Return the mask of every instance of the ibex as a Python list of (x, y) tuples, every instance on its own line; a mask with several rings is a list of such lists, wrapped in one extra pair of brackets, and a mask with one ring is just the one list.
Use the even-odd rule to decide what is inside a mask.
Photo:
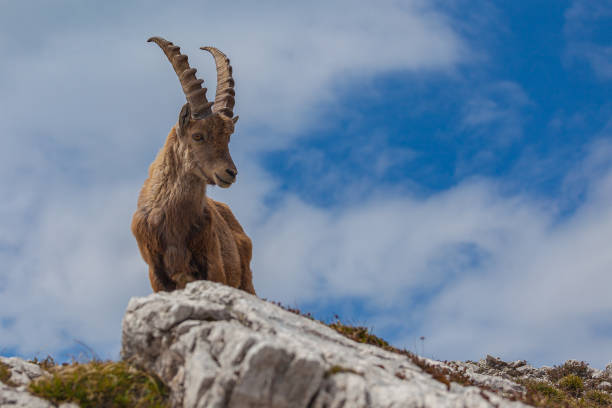
[(140, 193), (131, 228), (143, 258), (148, 265), (150, 282), (154, 291), (170, 291), (182, 288), (189, 282), (202, 279), (223, 283), (255, 294), (250, 267), (252, 252), (251, 242), (227, 205), (208, 198), (205, 191), (208, 184), (227, 188), (236, 180), (237, 169), (230, 155), (228, 145), (238, 117), (233, 117), (234, 97), (234, 82), (228, 58), (215, 47), (200, 47), (213, 55), (216, 64), (217, 78), (215, 102), (207, 102), (206, 88), (202, 88), (203, 81), (195, 76), (196, 69), (190, 68), (187, 56), (180, 53), (180, 48), (160, 37), (152, 37), (147, 41), (156, 43), (163, 51), (177, 74), (187, 101), (180, 111), (177, 123), (172, 128), (163, 147), (149, 168), (149, 174)]

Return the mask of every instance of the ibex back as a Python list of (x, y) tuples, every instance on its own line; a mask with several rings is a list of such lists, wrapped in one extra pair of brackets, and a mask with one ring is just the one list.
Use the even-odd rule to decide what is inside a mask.
[(157, 44), (164, 52), (178, 76), (187, 100), (180, 112), (177, 123), (171, 130), (163, 147), (150, 167), (149, 175), (140, 193), (137, 210), (134, 214), (131, 227), (137, 241), (142, 256), (149, 267), (149, 278), (154, 291), (170, 291), (182, 288), (189, 282), (204, 279), (226, 284), (255, 294), (250, 267), (252, 249), (251, 242), (227, 205), (206, 197), (206, 188), (208, 184), (227, 188), (236, 180), (237, 170), (229, 152), (228, 144), (238, 118), (233, 116), (234, 96), (234, 82), (229, 61), (223, 53), (212, 47), (201, 47), (213, 55), (217, 71), (217, 84), (215, 102), (208, 102), (206, 98), (206, 88), (202, 88), (202, 80), (195, 77), (195, 69), (189, 67), (187, 56), (180, 53), (180, 48), (159, 37), (154, 37), (147, 40)]

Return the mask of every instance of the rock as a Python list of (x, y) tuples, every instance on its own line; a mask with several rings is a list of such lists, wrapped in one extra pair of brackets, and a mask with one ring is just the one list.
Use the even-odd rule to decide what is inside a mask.
[(591, 371), (591, 378), (594, 379), (601, 379), (605, 380), (607, 377), (605, 371), (593, 368)]
[(608, 364), (607, 364), (604, 370), (608, 378), (612, 379), (612, 362)]
[(522, 365), (524, 366), (520, 366), (517, 368), (513, 368), (519, 373), (528, 373), (532, 371), (533, 369), (534, 368), (528, 365)]
[[(44, 399), (35, 396), (29, 393), (24, 385), (13, 387), (0, 382), (0, 408), (56, 408), (58, 406)], [(78, 404), (68, 403), (59, 404), (59, 408), (79, 408)]]
[(0, 357), (0, 363), (6, 364), (11, 372), (10, 382), (18, 386), (26, 386), (35, 378), (45, 375), (49, 375), (41, 367), (36, 364), (31, 363), (17, 357)]
[(525, 360), (518, 360), (508, 364), (510, 367), (519, 369), (518, 368), (527, 366), (527, 361)]
[[(543, 381), (551, 383), (558, 381), (558, 373), (559, 367), (544, 366), (537, 368), (530, 365), (524, 360), (519, 360), (512, 362), (506, 362), (498, 358), (488, 355), (485, 359), (481, 359), (478, 363), (470, 362), (452, 362), (458, 365), (476, 373), (491, 376), (506, 378), (516, 385), (516, 381), (521, 380), (530, 380)], [(589, 384), (609, 378), (607, 372), (590, 367), (586, 363), (576, 360), (568, 360), (560, 367), (567, 366), (571, 369), (573, 368), (583, 380), (589, 381)], [(612, 371), (612, 362), (609, 367)]]
[(499, 358), (494, 357), (490, 355), (487, 355), (485, 360), (488, 367), (499, 368), (508, 366), (508, 363), (507, 363), (503, 361)]
[[(527, 380), (542, 379), (546, 374), (544, 371), (537, 369), (530, 365), (524, 360), (519, 360), (512, 362), (505, 362), (498, 358), (488, 355), (485, 359), (481, 359), (478, 363), (453, 361), (453, 364), (465, 368), (470, 377), (478, 384), (490, 386), (499, 391), (521, 393), (526, 391), (523, 386), (516, 383), (517, 379)], [(487, 376), (496, 378), (496, 381), (490, 379), (482, 384), (478, 376), (473, 376), (472, 373), (479, 374), (483, 374)]]
[(0, 382), (0, 407), (3, 408), (13, 407), (33, 408), (52, 408), (56, 406), (48, 401), (34, 396), (26, 391), (25, 387), (12, 387)]
[[(495, 370), (488, 368), (483, 369), (483, 365), (481, 363), (477, 364), (455, 361), (448, 363), (453, 367), (461, 369), (463, 373), (478, 385), (493, 389), (502, 393), (509, 395), (525, 392), (525, 389), (520, 385), (511, 380), (509, 375), (506, 374), (504, 370)], [(495, 373), (492, 375), (489, 373)]]
[(612, 390), (612, 383), (605, 381), (603, 381), (597, 385), (597, 388), (601, 390), (609, 391)]
[[(237, 289), (207, 281), (189, 283), (185, 290), (158, 293), (130, 300), (123, 322), (122, 358), (158, 375), (171, 388), (173, 405), (187, 407), (383, 407), (409, 406), (430, 407), (524, 407), (521, 403), (504, 399), (495, 393), (472, 386), (462, 386), (452, 382), (449, 386), (433, 379), (406, 356), (349, 340), (323, 324), (289, 312)], [(425, 360), (429, 364), (449, 369), (458, 369), (451, 364)], [(502, 379), (481, 375), (480, 380), (495, 382)]]
[[(30, 363), (18, 357), (0, 357), (0, 363), (7, 365), (11, 373), (10, 381), (10, 385), (0, 382), (0, 408), (54, 408), (58, 406), (49, 401), (35, 396), (31, 394), (27, 391), (27, 387), (32, 380), (42, 376), (49, 376), (51, 375), (36, 364)], [(59, 408), (79, 408), (77, 404), (69, 403), (59, 404)]]

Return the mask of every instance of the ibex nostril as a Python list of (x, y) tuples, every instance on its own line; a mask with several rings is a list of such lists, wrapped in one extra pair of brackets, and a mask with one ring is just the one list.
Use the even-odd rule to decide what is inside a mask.
[(237, 173), (238, 172), (231, 169), (226, 169), (226, 173), (228, 173), (232, 178), (236, 177)]

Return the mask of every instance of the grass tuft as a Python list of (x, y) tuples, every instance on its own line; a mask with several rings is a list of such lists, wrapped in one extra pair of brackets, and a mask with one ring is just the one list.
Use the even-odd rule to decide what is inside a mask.
[(604, 392), (596, 390), (589, 390), (585, 395), (585, 399), (594, 403), (600, 406), (612, 406), (612, 397), (608, 394)]
[(31, 363), (35, 364), (39, 366), (43, 369), (45, 370), (49, 370), (56, 366), (57, 365), (54, 359), (49, 355), (44, 359), (39, 361), (37, 357), (34, 357), (34, 359), (28, 361)]
[(589, 368), (588, 363), (583, 361), (579, 362), (572, 360), (570, 360), (559, 366), (554, 366), (553, 368), (549, 369), (547, 374), (551, 381), (557, 382), (563, 378), (570, 375), (574, 375), (583, 379), (588, 378), (589, 374)]
[(584, 389), (584, 385), (583, 381), (578, 375), (571, 374), (562, 378), (558, 383), (559, 387), (565, 391), (572, 396), (577, 398), (581, 395)]
[(519, 383), (525, 387), (527, 391), (526, 395), (523, 401), (528, 403), (531, 405), (539, 407), (564, 407), (568, 405), (565, 402), (566, 394), (549, 383), (545, 381), (531, 380), (518, 381)]
[(75, 363), (69, 365), (55, 366), (50, 369), (51, 377), (47, 378), (42, 377), (32, 382), (29, 387), (29, 391), (38, 396), (57, 404), (65, 402), (73, 402), (78, 404), (82, 407), (143, 407), (160, 408), (168, 406), (168, 390), (159, 379), (135, 368), (124, 362), (110, 362), (93, 361), (85, 364)]
[[(546, 381), (528, 380), (521, 380), (518, 382), (527, 388), (527, 393), (520, 400), (528, 404), (536, 407), (557, 408), (591, 408), (612, 407), (612, 397), (606, 392), (595, 390), (589, 390), (584, 392), (584, 388), (581, 388), (582, 380), (580, 377), (570, 374), (562, 379), (555, 385)], [(585, 397), (579, 397), (582, 393)]]
[(327, 325), (339, 333), (357, 342), (362, 343), (373, 345), (382, 348), (389, 348), (391, 347), (388, 342), (370, 333), (369, 329), (365, 327), (361, 326), (350, 326), (343, 324), (339, 321), (331, 323)]
[(11, 372), (10, 368), (7, 364), (0, 362), (0, 382), (1, 382), (9, 386), (14, 387), (18, 385), (16, 384), (10, 380), (11, 376)]

